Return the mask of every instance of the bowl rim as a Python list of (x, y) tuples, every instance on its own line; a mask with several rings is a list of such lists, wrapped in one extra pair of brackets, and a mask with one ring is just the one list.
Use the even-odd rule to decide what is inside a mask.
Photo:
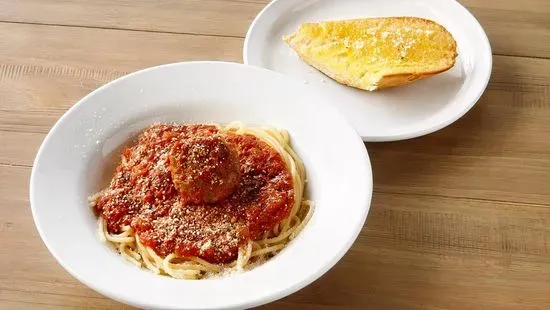
[[(36, 168), (42, 157), (46, 146), (64, 121), (77, 109), (96, 94), (128, 78), (153, 70), (159, 70), (166, 67), (208, 64), (246, 67), (266, 72), (292, 83), (297, 84), (281, 74), (267, 69), (233, 62), (217, 61), (187, 61), (183, 62), (168, 63), (145, 68), (125, 75), (106, 83), (92, 91), (80, 99), (61, 116), (50, 129), (41, 144), (34, 159), (29, 182), (29, 201), (34, 223), (42, 241), (60, 266), (80, 282), (97, 292), (112, 299), (136, 307), (153, 308), (164, 307), (159, 302), (151, 301), (144, 303), (124, 298), (111, 291), (85, 279), (64, 260), (52, 246), (37, 214), (37, 209), (39, 204), (36, 200), (37, 173)], [(340, 246), (340, 252), (331, 259), (329, 263), (307, 277), (299, 280), (297, 285), (282, 289), (275, 293), (271, 293), (264, 297), (252, 298), (224, 306), (224, 309), (238, 309), (258, 306), (266, 304), (290, 295), (310, 284), (318, 279), (333, 267), (346, 254), (357, 239), (362, 229), (365, 225), (372, 201), (373, 189), (373, 173), (367, 149), (362, 147), (363, 159), (362, 167), (366, 171), (365, 180), (368, 186), (365, 190), (361, 204), (363, 208), (362, 216), (359, 222), (360, 223), (348, 237), (346, 243)], [(342, 115), (337, 115), (355, 134), (354, 140), (363, 144), (361, 138)], [(339, 113), (331, 104), (326, 105), (332, 112)], [(219, 308), (206, 305), (199, 309), (219, 309)]]

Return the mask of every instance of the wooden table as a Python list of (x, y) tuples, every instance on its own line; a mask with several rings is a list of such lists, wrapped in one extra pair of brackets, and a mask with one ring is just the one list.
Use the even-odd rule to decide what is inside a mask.
[[(270, 310), (285, 307), (293, 309), (550, 309), (550, 0), (463, 0), (487, 30), (494, 52), (494, 70), (488, 89), (475, 108), (452, 126), (426, 137), (395, 143), (367, 144), (372, 159), (375, 181), (374, 197), (368, 221), (355, 245), (339, 264), (319, 280), (296, 294), (265, 307)], [(249, 24), (268, 0), (0, 0), (0, 309), (128, 309), (128, 307), (103, 297), (79, 283), (60, 267), (45, 248), (33, 224), (28, 197), (29, 176), (35, 152), (53, 123), (79, 98), (106, 82), (131, 71), (162, 63), (199, 59), (240, 61), (244, 35)]]

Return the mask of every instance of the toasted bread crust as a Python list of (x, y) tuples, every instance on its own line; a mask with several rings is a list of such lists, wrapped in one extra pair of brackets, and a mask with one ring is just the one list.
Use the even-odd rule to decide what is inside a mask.
[[(454, 66), (457, 55), (455, 40), (449, 32), (442, 26), (430, 20), (413, 17), (386, 17), (302, 24), (296, 32), (282, 38), (297, 53), (300, 58), (329, 77), (342, 84), (369, 91), (408, 84), (430, 77), (448, 70)], [(348, 52), (351, 46), (346, 42), (350, 37), (356, 39), (353, 48), (357, 47), (355, 43), (370, 43), (367, 51), (363, 51), (361, 45), (358, 51)], [(413, 60), (399, 59), (399, 49), (403, 54), (402, 42), (408, 42), (404, 49), (405, 53), (409, 50), (412, 55)], [(376, 61), (364, 62), (369, 57), (380, 60), (381, 66)], [(342, 67), (343, 58), (347, 66)], [(393, 40), (385, 40), (389, 35)], [(350, 73), (350, 67), (356, 71)], [(378, 54), (378, 50), (385, 51)]]
[(453, 64), (443, 69), (438, 71), (418, 73), (404, 74), (385, 75), (377, 82), (376, 89), (390, 88), (403, 85), (410, 84), (416, 81), (422, 80), (446, 71), (454, 66), (454, 61)]

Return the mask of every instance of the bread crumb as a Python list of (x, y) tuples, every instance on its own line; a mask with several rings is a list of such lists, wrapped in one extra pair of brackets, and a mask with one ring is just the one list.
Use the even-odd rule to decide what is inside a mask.
[(354, 42), (353, 47), (356, 49), (360, 49), (364, 47), (365, 45), (364, 41), (362, 40), (358, 40)]
[(349, 47), (350, 46), (349, 39), (350, 41), (349, 37), (345, 37), (343, 40), (343, 43), (345, 47)]

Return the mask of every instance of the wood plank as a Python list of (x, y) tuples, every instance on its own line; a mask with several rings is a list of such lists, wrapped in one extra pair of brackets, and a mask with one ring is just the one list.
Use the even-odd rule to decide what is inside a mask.
[[(87, 76), (91, 74), (90, 78), (110, 78), (115, 77), (130, 70), (136, 70), (138, 64), (144, 67), (186, 60), (220, 60), (239, 61), (242, 57), (241, 50), (242, 38), (214, 37), (195, 35), (181, 35), (118, 30), (18, 24), (0, 24), (0, 34), (3, 38), (1, 48), (3, 63), (24, 63), (28, 65), (52, 65), (61, 62), (66, 66), (57, 70), (40, 72), (44, 74), (63, 76)], [(8, 73), (14, 77), (32, 73), (39, 69), (27, 68), (22, 68)], [(99, 71), (92, 73), (78, 71), (72, 67), (91, 68)]]
[[(550, 271), (550, 207), (510, 203), (488, 202), (479, 200), (376, 193), (366, 225), (353, 247), (340, 263), (322, 278), (298, 293), (263, 308), (274, 309), (282, 307), (301, 309), (363, 309), (366, 304), (375, 309), (476, 309), (480, 306), (489, 309), (538, 309), (550, 307), (550, 299), (546, 287)], [(55, 262), (37, 236), (28, 207), (27, 187), (30, 168), (0, 166), (0, 267), (0, 301), (8, 301), (3, 305), (23, 304), (33, 308), (49, 307), (126, 309), (121, 305), (103, 298), (77, 282)]]
[[(376, 191), (384, 192), (409, 193), (512, 201), (540, 204), (550, 204), (546, 185), (550, 171), (550, 140), (546, 138), (550, 133), (550, 60), (515, 57), (496, 56), (493, 76), (488, 89), (476, 108), (458, 122), (443, 130), (423, 138), (387, 144), (368, 144), (374, 167)], [(214, 48), (222, 40), (229, 51), (235, 50), (241, 44), (241, 39), (144, 33), (127, 31), (28, 25), (0, 25), (0, 35), (27, 38), (0, 42), (0, 97), (2, 101), (2, 112), (0, 116), (0, 139), (9, 145), (0, 157), (0, 163), (22, 165), (31, 165), (34, 153), (44, 135), (67, 108), (94, 88), (127, 72), (152, 65), (177, 60), (193, 59), (202, 55), (201, 46), (211, 49), (213, 58), (235, 60), (239, 54)], [(127, 56), (133, 49), (147, 45), (144, 56)], [(106, 48), (93, 37), (109, 42), (116, 47)], [(25, 148), (18, 142), (23, 142), (32, 147)]]
[(29, 208), (28, 191), (28, 186), (30, 171), (28, 167), (0, 166), (0, 230), (0, 283), (0, 308), (6, 307), (7, 309), (18, 308), (46, 309), (51, 308), (84, 309), (131, 309), (127, 307), (123, 307), (118, 303), (107, 299), (84, 286), (62, 269), (50, 254), (42, 242), (35, 228)]
[(135, 309), (130, 307), (102, 297), (98, 298), (88, 298), (78, 297), (62, 294), (47, 294), (25, 291), (20, 291), (9, 289), (2, 289), (0, 292), (0, 303), (11, 306), (5, 309), (11, 309), (20, 307), (22, 309), (61, 309), (65, 310), (74, 309), (98, 310), (109, 309)]
[(20, 302), (2, 301), (2, 306), (4, 309), (17, 310), (26, 310), (30, 308), (28, 307), (36, 307), (41, 310), (56, 310), (61, 309), (68, 310), (72, 308), (68, 307), (64, 307), (49, 305), (39, 304), (39, 305)]
[(298, 309), (363, 309), (367, 306), (371, 309), (510, 309), (546, 309), (550, 304), (546, 289), (547, 263), (523, 262), (519, 265), (503, 266), (498, 255), (480, 255), (465, 253), (448, 253), (441, 251), (434, 253), (421, 253), (399, 249), (386, 248), (378, 241), (360, 250), (355, 246), (340, 263), (320, 280), (305, 289), (278, 302), (265, 307), (265, 309), (277, 309), (287, 306)]
[[(54, 26), (0, 24), (0, 36), (4, 38), (0, 43), (0, 110), (12, 109), (23, 111), (31, 109), (38, 111), (51, 108), (67, 109), (79, 98), (104, 83), (131, 71), (165, 63), (208, 59), (238, 62), (241, 58), (240, 50), (243, 39), (150, 33), (114, 30), (71, 28)], [(2, 117), (8, 115), (2, 112)]]
[(243, 37), (249, 25), (258, 12), (263, 8), (267, 1), (252, 2), (244, 1), (210, 0), (172, 0), (159, 2), (148, 0), (142, 1), (120, 0), (116, 1), (100, 0), (93, 1), (83, 0), (72, 1), (62, 0), (45, 1), (37, 0), (0, 0), (0, 21), (53, 24), (64, 25), (94, 27), (126, 29), (132, 29), (144, 31), (157, 31), (176, 33), (201, 34)]
[(489, 38), (494, 53), (508, 55), (539, 57), (550, 58), (550, 2), (543, 0), (533, 0), (521, 1), (499, 0), (486, 1), (472, 0), (461, 0), (460, 2), (471, 10), (484, 28)]
[(38, 150), (39, 146), (44, 138), (45, 134), (0, 131), (0, 144), (2, 147), (0, 154), (0, 165), (8, 165), (31, 166)]
[[(466, 156), (411, 153), (403, 149), (399, 150), (397, 146), (383, 147), (375, 146), (371, 148), (375, 179), (375, 190), (382, 192), (421, 194), (454, 197), (465, 197), (499, 201), (510, 201), (550, 205), (550, 198), (548, 194), (550, 163), (549, 159), (537, 160), (489, 156)], [(440, 151), (452, 153), (452, 149), (444, 150)]]
[(550, 251), (550, 230), (548, 225), (550, 220), (550, 207), (541, 208), (514, 204), (434, 197), (422, 197), (376, 193), (374, 198), (367, 224), (356, 243), (340, 263), (323, 278), (300, 292), (264, 309), (277, 309), (283, 306), (299, 305), (305, 309), (364, 309), (366, 304), (373, 309), (539, 309), (550, 306), (550, 297), (546, 293), (545, 277), (549, 275), (550, 259), (546, 256)]
[(478, 106), (460, 121), (440, 132), (417, 139), (385, 144), (368, 143), (374, 174), (375, 190), (383, 192), (408, 193), (474, 198), (550, 205), (548, 189), (550, 170), (550, 159), (547, 154), (550, 149), (550, 142), (547, 138), (550, 133), (550, 126), (546, 120), (550, 117), (548, 111), (543, 109), (530, 111), (526, 108), (493, 107), (483, 99)]
[[(78, 26), (129, 29), (178, 33), (189, 33), (241, 37), (244, 37), (249, 26), (256, 15), (270, 0), (251, 1), (225, 0), (148, 1), (142, 0), (137, 2), (128, 0), (118, 1), (99, 0), (95, 1), (80, 0), (76, 1), (58, 0), (43, 1), (39, 0), (0, 0), (0, 21), (53, 24)], [(468, 7), (486, 29), (494, 50), (496, 54), (542, 57), (550, 58), (550, 6), (547, 0), (510, 1), (506, 0), (490, 1), (462, 0), (463, 4)]]

